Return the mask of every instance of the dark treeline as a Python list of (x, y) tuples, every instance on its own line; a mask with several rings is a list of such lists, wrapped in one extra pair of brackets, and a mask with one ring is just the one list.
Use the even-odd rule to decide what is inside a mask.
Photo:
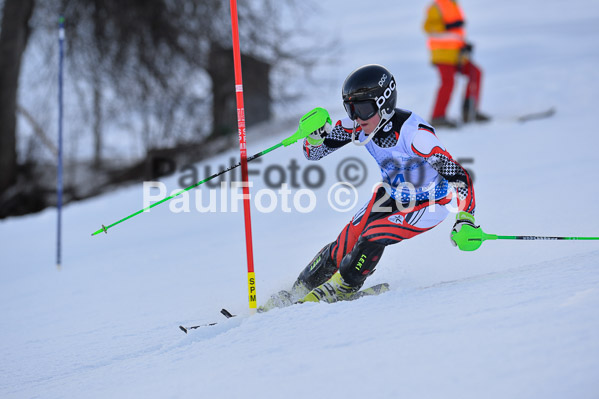
[[(70, 167), (89, 171), (86, 180), (91, 176), (99, 183), (92, 188), (79, 180), (65, 181), (66, 201), (95, 195), (111, 184), (147, 178), (148, 164), (154, 154), (173, 156), (184, 155), (193, 162), (209, 154), (207, 143), (213, 151), (224, 150), (231, 142), (231, 133), (236, 131), (235, 101), (229, 1), (216, 0), (0, 0), (1, 17), (0, 38), (0, 218), (39, 210), (53, 203), (55, 175), (48, 171), (55, 162), (55, 128), (47, 114), (57, 109), (55, 97), (21, 95), (19, 84), (29, 46), (35, 46), (36, 56), (53, 67), (39, 73), (38, 80), (55, 82), (58, 17), (64, 15), (67, 35), (65, 50), (65, 76), (72, 85), (64, 88), (82, 107), (76, 118), (67, 119), (69, 127), (88, 136), (87, 159), (66, 161)], [(297, 37), (308, 38), (310, 33), (302, 30), (302, 15), (309, 13), (310, 6), (303, 2), (268, 0), (238, 1), (247, 119), (248, 126), (271, 118), (271, 102), (295, 95), (280, 87), (273, 88), (272, 73), (276, 67), (279, 74), (309, 70), (321, 53), (309, 38), (302, 42), (311, 51), (303, 51), (291, 45)], [(115, 161), (105, 140), (116, 129), (140, 137), (143, 155), (126, 166)], [(21, 119), (35, 132), (33, 145), (25, 153), (19, 144)], [(320, 37), (318, 49), (325, 47)], [(290, 11), (296, 18), (284, 17)]]

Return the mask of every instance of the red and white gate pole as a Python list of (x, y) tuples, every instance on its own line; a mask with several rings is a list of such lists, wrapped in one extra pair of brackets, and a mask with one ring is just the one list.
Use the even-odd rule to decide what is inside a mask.
[(240, 150), (243, 199), (247, 260), (249, 305), (251, 313), (256, 312), (256, 291), (254, 267), (251, 223), (250, 200), (247, 159), (245, 118), (240, 50), (237, 5), (237, 0), (230, 0), (232, 28), (232, 35), (234, 59), (236, 102), (237, 106), (238, 129)]

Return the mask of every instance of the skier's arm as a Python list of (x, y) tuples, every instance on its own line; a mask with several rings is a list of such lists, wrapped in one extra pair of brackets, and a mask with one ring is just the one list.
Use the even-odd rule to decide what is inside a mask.
[(422, 157), (443, 177), (455, 187), (457, 194), (458, 209), (474, 215), (475, 207), (475, 198), (472, 181), (466, 170), (456, 161), (452, 157), (437, 138), (432, 128), (425, 125), (419, 125), (419, 130), (412, 142), (412, 149), (414, 153)]
[(340, 120), (336, 124), (332, 131), (325, 136), (319, 139), (316, 137), (309, 137), (304, 140), (303, 151), (307, 159), (312, 160), (318, 160), (327, 155), (328, 155), (351, 141), (351, 129), (343, 126), (349, 124), (345, 121)]

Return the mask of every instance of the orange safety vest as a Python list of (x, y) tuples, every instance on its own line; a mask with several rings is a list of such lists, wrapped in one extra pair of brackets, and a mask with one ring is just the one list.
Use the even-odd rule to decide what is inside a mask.
[(427, 42), (429, 49), (433, 50), (450, 49), (461, 49), (465, 43), (465, 31), (463, 27), (464, 23), (464, 19), (462, 11), (458, 4), (451, 0), (435, 0), (435, 3), (440, 12), (447, 31), (430, 34)]

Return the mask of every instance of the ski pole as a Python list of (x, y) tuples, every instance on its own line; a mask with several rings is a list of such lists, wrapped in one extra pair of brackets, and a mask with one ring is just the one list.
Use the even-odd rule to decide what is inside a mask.
[(502, 240), (500, 239), (507, 240), (599, 240), (599, 237), (580, 237), (574, 236), (576, 237), (556, 236), (511, 236), (488, 234), (484, 234), (484, 240)]
[[(323, 126), (327, 121), (331, 123), (330, 117), (327, 111), (322, 108), (316, 108), (303, 116), (300, 120), (298, 129), (294, 134), (283, 140), (279, 143), (269, 148), (247, 158), (247, 162), (254, 160), (282, 146), (286, 147), (306, 137)], [(188, 191), (221, 175), (241, 166), (241, 161), (236, 164), (231, 166), (200, 181), (174, 194), (152, 204), (113, 223), (106, 226), (104, 225), (92, 234), (92, 236), (98, 235), (102, 232), (106, 233), (111, 228), (125, 221), (130, 219), (139, 214), (178, 196), (183, 193)]]
[(477, 228), (467, 225), (463, 225), (459, 233), (456, 232), (452, 233), (452, 239), (461, 250), (466, 251), (473, 251), (479, 248), (485, 240), (490, 240), (599, 240), (599, 237), (573, 237), (551, 236), (502, 235), (490, 234), (485, 233), (481, 228)]

